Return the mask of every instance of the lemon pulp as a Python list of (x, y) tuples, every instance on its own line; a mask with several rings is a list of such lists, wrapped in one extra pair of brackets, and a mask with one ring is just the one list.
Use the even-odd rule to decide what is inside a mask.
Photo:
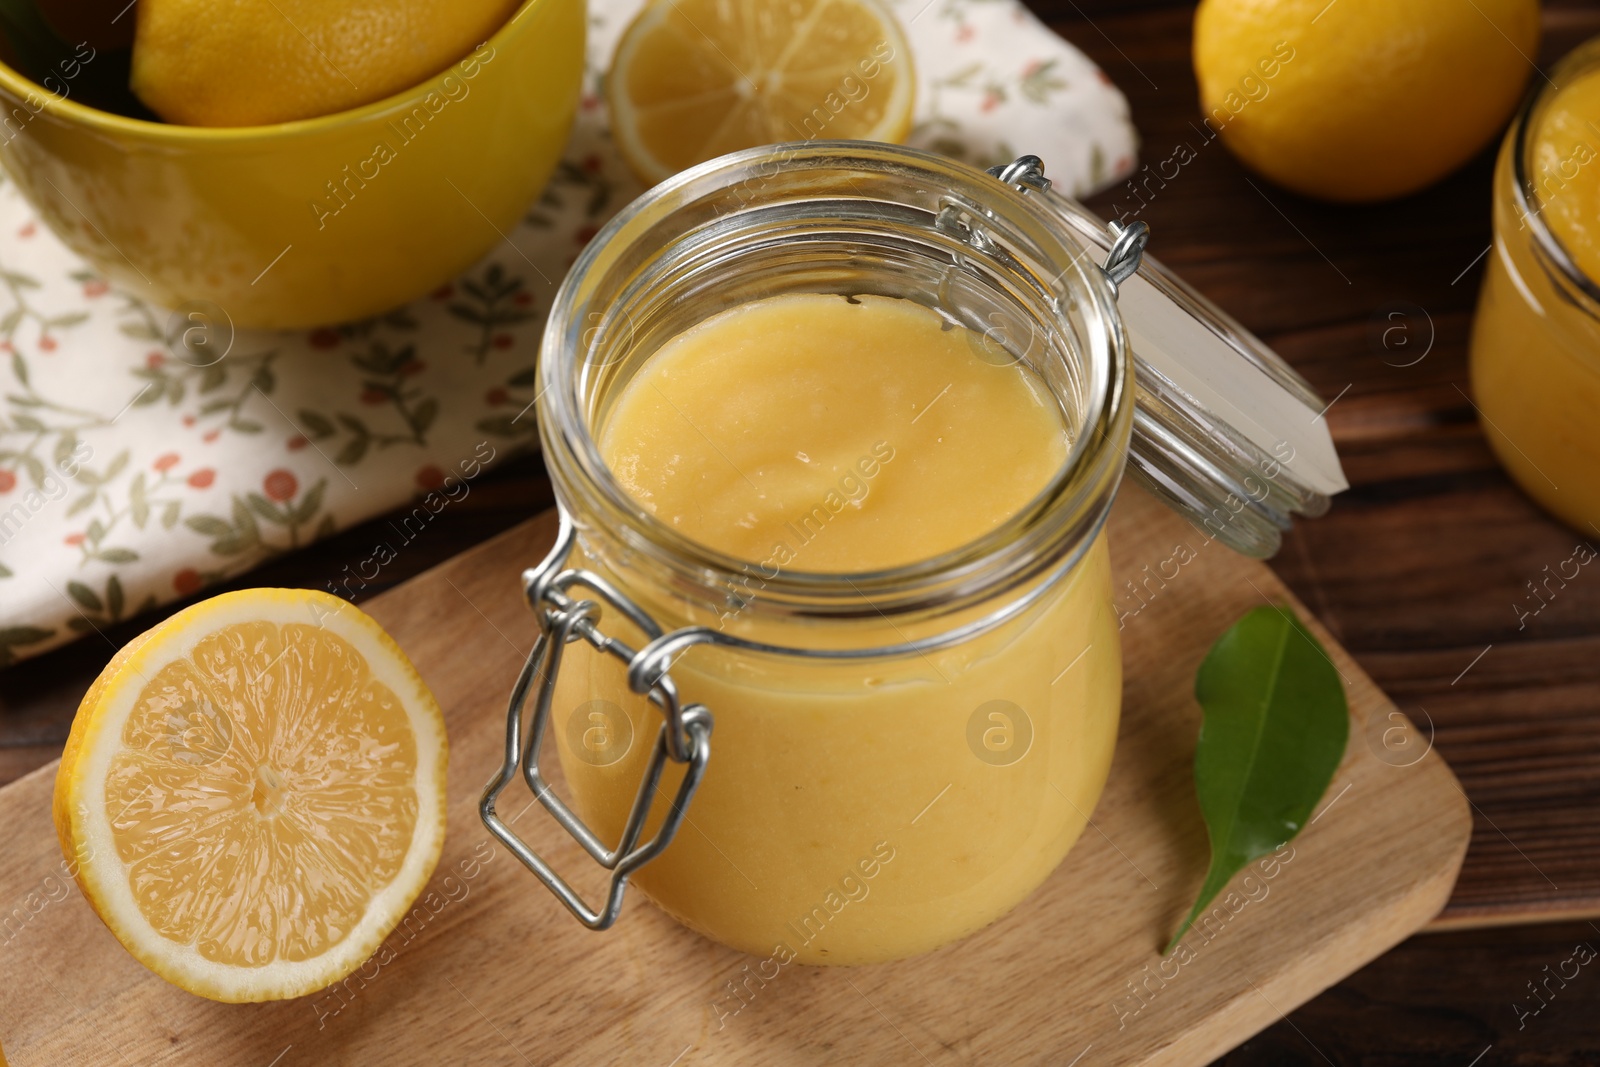
[(902, 141), (910, 130), (914, 82), (909, 47), (892, 14), (876, 0), (651, 0), (622, 34), (606, 81), (613, 131), (627, 164), (649, 185), (687, 167), (735, 150), (774, 143), (828, 138)]
[(317, 956), (349, 934), (377, 889), (393, 881), (405, 857), (417, 819), (416, 741), (396, 694), (376, 680), (347, 641), (309, 625), (263, 623), (232, 625), (201, 640), (190, 655), (170, 662), (144, 686), (122, 731), (123, 749), (113, 758), (106, 782), (105, 806), (117, 850), (142, 913), (163, 937), (194, 945), (208, 960), (245, 966)]

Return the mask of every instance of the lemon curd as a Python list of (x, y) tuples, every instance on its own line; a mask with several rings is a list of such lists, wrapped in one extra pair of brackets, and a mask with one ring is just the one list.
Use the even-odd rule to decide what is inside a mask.
[[(977, 635), (936, 650), (854, 660), (803, 658), (697, 646), (671, 667), (684, 699), (708, 705), (715, 718), (712, 758), (681, 833), (634, 881), (667, 912), (714, 939), (781, 963), (866, 963), (925, 951), (976, 930), (1009, 911), (1050, 873), (1080, 834), (1108, 775), (1120, 707), (1120, 651), (1103, 534), (1061, 578), (1043, 582), (1028, 608)], [(941, 556), (983, 537), (1029, 505), (1068, 461), (1072, 444), (1063, 414), (1045, 385), (978, 335), (913, 302), (883, 297), (789, 293), (723, 311), (665, 343), (623, 388), (597, 434), (601, 453), (625, 491), (658, 520), (696, 542), (748, 562), (749, 588), (716, 616), (664, 595), (648, 603), (658, 621), (712, 626), (747, 639), (813, 648), (884, 648), (982, 617), (982, 608), (934, 624), (867, 611), (851, 622), (778, 619), (763, 610), (762, 584), (785, 572), (867, 575)], [(617, 663), (576, 642), (558, 673), (553, 722), (566, 777), (585, 821), (613, 841), (626, 819), (661, 713), (629, 691)]]
[(1495, 239), (1474, 325), (1471, 348), (1471, 384), (1485, 433), (1500, 462), (1529, 495), (1562, 520), (1587, 534), (1600, 526), (1600, 299), (1600, 129), (1600, 47), (1593, 41), (1561, 65), (1567, 74), (1554, 79), (1563, 88), (1544, 90), (1508, 135), (1496, 169), (1494, 218)]

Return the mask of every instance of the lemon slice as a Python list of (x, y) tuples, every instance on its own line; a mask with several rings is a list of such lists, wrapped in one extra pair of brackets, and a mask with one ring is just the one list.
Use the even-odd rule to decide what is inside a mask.
[(650, 0), (620, 37), (606, 82), (613, 134), (624, 159), (641, 180), (653, 185), (682, 169), (732, 151), (766, 144), (824, 139), (904, 140), (912, 125), (914, 77), (910, 47), (891, 11), (875, 0)]
[(230, 1003), (304, 996), (346, 976), (375, 951), (421, 892), (440, 856), (445, 824), (446, 735), (440, 708), (404, 654), (373, 619), (339, 598), (309, 590), (252, 589), (217, 596), (174, 615), (122, 649), (98, 677), (81, 704), (58, 771), (53, 802), (57, 833), (86, 898), (126, 949), (159, 976), (195, 994)]

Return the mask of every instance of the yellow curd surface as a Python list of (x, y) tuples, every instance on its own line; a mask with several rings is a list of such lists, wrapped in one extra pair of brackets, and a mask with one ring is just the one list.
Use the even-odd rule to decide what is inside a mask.
[[(1110, 767), (1120, 705), (1120, 651), (1103, 536), (1076, 567), (1020, 616), (958, 645), (930, 653), (831, 663), (695, 647), (671, 668), (685, 700), (707, 704), (715, 718), (708, 771), (675, 842), (634, 879), (667, 912), (710, 937), (762, 957), (762, 975), (789, 962), (861, 964), (925, 951), (981, 928), (1010, 910), (1051, 872), (1083, 829)], [(714, 615), (642, 591), (662, 625), (713, 624), (742, 637), (815, 647), (884, 647), (971, 618), (780, 622), (761, 610), (761, 577), (787, 572), (859, 573), (930, 559), (989, 533), (1027, 506), (1065, 463), (1071, 442), (1060, 409), (1041, 383), (978, 336), (907, 300), (805, 294), (772, 298), (721, 313), (669, 342), (625, 385), (598, 430), (601, 452), (623, 487), (659, 520), (695, 541), (752, 563), (751, 604)], [(610, 841), (616, 841), (662, 716), (627, 689), (621, 665), (579, 643), (569, 646), (558, 680), (553, 722), (567, 782), (585, 819)], [(669, 796), (680, 777), (671, 767), (660, 788)]]
[[(1471, 349), (1472, 390), (1486, 434), (1500, 462), (1529, 495), (1569, 525), (1588, 534), (1600, 527), (1600, 318), (1600, 307), (1568, 283), (1551, 278), (1548, 264), (1536, 258), (1534, 237), (1513, 196), (1512, 158), (1515, 129), (1502, 149), (1495, 180), (1495, 240), (1473, 329)], [(1526, 173), (1535, 188), (1534, 208), (1575, 265), (1590, 280), (1600, 279), (1600, 70), (1569, 79), (1537, 116), (1530, 138)]]

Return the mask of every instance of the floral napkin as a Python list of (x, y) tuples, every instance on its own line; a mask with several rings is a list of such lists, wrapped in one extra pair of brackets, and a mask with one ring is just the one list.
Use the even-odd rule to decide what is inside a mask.
[[(555, 285), (604, 220), (641, 191), (611, 148), (597, 86), (618, 34), (639, 7), (639, 0), (592, 0), (587, 86), (565, 161), (509, 240), (456, 282), (380, 318), (304, 332), (239, 332), (221, 360), (196, 359), (178, 343), (185, 321), (114, 288), (56, 240), (9, 181), (0, 186), (0, 667), (182, 596), (350, 525), (409, 504), (394, 522), (394, 536), (345, 568), (329, 588), (352, 596), (494, 461), (536, 444), (533, 360)], [(1017, 0), (894, 0), (915, 52), (919, 81), (913, 143), (988, 166), (1027, 151), (1041, 156), (1060, 189), (1086, 195), (1128, 174), (1136, 146), (1125, 100), (1095, 65), (1040, 24)]]

